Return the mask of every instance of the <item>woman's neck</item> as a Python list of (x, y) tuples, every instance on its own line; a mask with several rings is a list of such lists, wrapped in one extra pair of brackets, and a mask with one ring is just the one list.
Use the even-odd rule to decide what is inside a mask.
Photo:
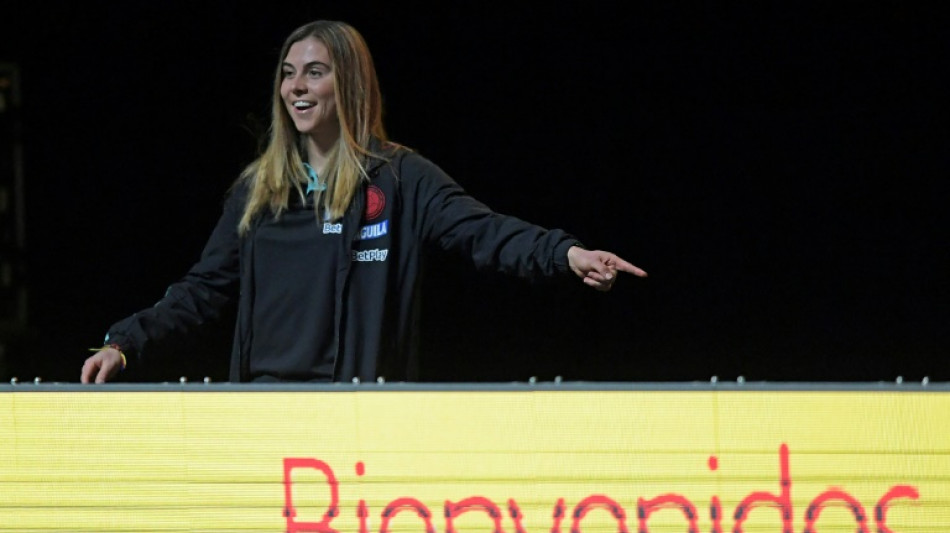
[(316, 171), (318, 175), (323, 175), (323, 171), (335, 148), (339, 137), (329, 140), (317, 139), (313, 136), (307, 136), (305, 142), (307, 161), (312, 168)]

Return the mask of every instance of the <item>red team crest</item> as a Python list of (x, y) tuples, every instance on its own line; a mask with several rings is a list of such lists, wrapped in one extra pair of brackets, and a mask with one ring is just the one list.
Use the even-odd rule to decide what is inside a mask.
[(385, 207), (386, 201), (385, 196), (381, 189), (375, 185), (370, 185), (366, 191), (366, 204), (365, 221), (372, 221), (381, 215)]

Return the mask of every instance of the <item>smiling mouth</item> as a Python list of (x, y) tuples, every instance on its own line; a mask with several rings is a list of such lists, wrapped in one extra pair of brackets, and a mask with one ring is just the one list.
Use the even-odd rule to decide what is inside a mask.
[(301, 111), (305, 111), (314, 107), (316, 104), (311, 102), (297, 101), (292, 104), (292, 107), (296, 110)]

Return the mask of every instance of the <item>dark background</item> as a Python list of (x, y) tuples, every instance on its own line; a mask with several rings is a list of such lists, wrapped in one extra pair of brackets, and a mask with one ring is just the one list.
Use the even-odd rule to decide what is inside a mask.
[[(418, 8), (398, 2), (268, 2), (245, 6), (229, 2), (126, 2), (91, 6), (18, 1), (6, 5), (0, 24), (0, 60), (20, 65), (25, 169), (30, 328), (6, 360), (7, 378), (77, 381), (82, 361), (112, 322), (151, 304), (195, 261), (218, 215), (224, 190), (256, 153), (258, 128), (267, 122), (272, 74), (284, 36), (312, 18), (338, 18), (352, 23), (366, 36), (378, 64), (390, 136), (434, 160), (481, 200), (498, 210), (547, 226), (566, 228), (592, 247), (613, 251), (651, 273), (645, 281), (626, 276), (606, 295), (575, 284), (537, 287), (473, 270), (456, 258), (434, 256), (425, 292), (424, 379), (429, 381), (590, 380), (629, 381), (735, 380), (842, 381), (950, 379), (948, 193), (947, 24), (924, 4), (838, 3), (831, 7), (745, 5), (739, 9), (660, 3), (468, 4)], [(129, 379), (224, 377), (229, 323), (222, 332), (180, 350), (189, 360)]]

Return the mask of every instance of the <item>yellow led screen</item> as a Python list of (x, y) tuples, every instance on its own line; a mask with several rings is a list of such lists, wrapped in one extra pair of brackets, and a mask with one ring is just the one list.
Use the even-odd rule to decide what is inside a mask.
[(81, 391), (9, 392), (0, 395), (0, 531), (141, 532), (272, 532), (713, 533), (950, 533), (950, 392), (729, 390), (460, 390), (444, 387), (431, 390), (204, 390)]

